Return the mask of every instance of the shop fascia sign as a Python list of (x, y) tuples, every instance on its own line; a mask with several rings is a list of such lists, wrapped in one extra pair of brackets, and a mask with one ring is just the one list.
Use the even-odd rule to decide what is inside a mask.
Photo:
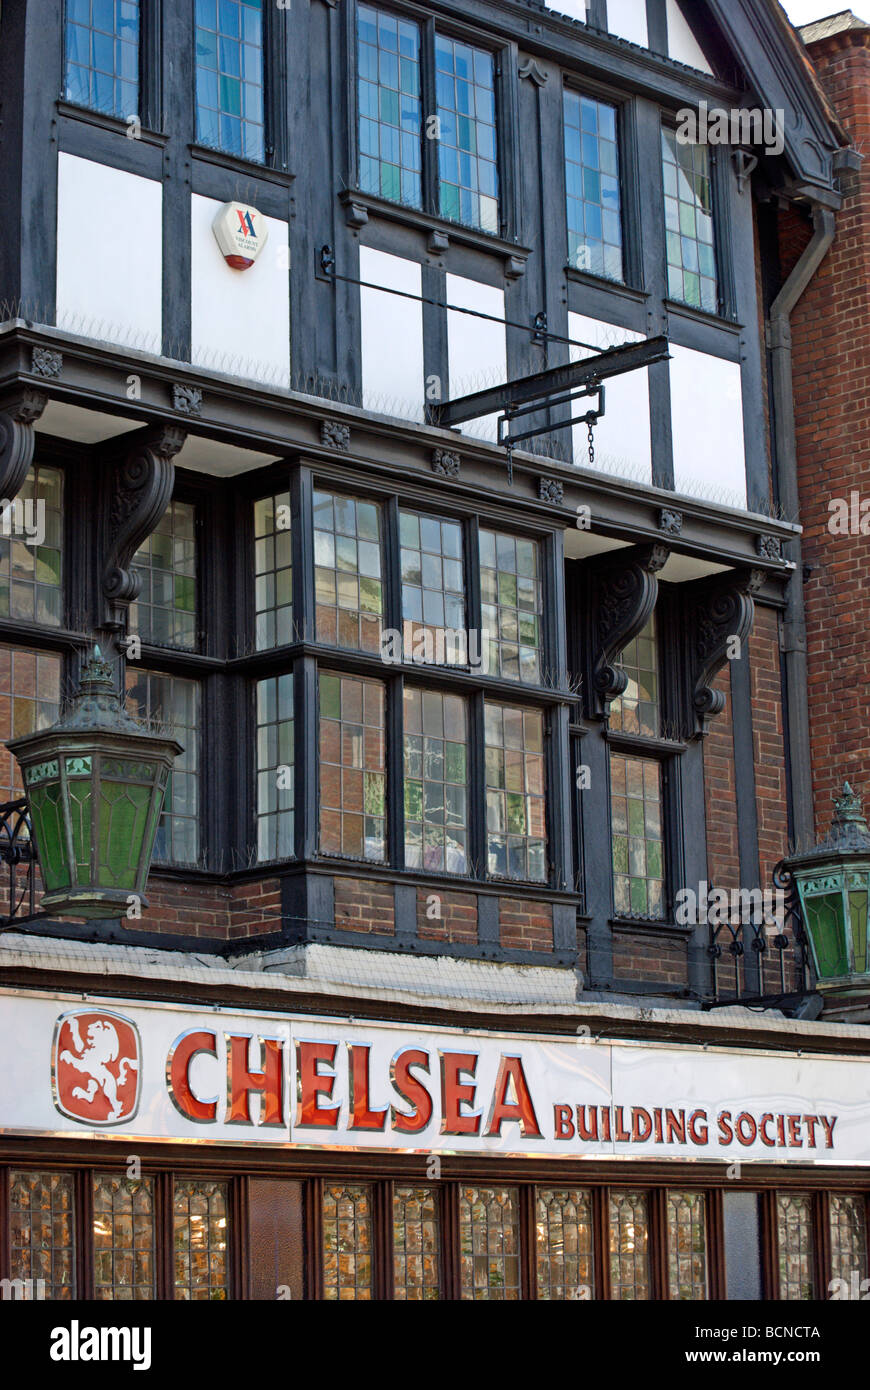
[(0, 1000), (0, 1036), (17, 1066), (0, 1072), (0, 1132), (94, 1135), (112, 1138), (543, 1157), (870, 1164), (870, 1058), (765, 1053), (664, 1044), (487, 1033), (170, 1006), (6, 992)]

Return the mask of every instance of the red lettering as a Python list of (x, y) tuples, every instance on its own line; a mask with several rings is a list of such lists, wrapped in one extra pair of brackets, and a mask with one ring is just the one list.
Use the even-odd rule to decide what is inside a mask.
[(673, 1143), (675, 1134), (679, 1143), (685, 1144), (686, 1140), (685, 1125), (685, 1111), (681, 1109), (678, 1113), (668, 1108), (665, 1112), (666, 1142)]
[(775, 1140), (770, 1138), (767, 1133), (767, 1124), (774, 1119), (773, 1113), (765, 1113), (761, 1118), (759, 1125), (759, 1137), (762, 1143), (768, 1147), (776, 1147)]
[(205, 1053), (217, 1058), (217, 1041), (215, 1033), (204, 1031), (191, 1031), (178, 1038), (168, 1053), (166, 1068), (166, 1079), (170, 1097), (177, 1110), (185, 1117), (199, 1123), (215, 1123), (217, 1104), (216, 1100), (202, 1101), (195, 1096), (190, 1086), (189, 1075), (190, 1066), (195, 1056)]
[(731, 1112), (721, 1112), (717, 1118), (717, 1123), (720, 1134), (719, 1142), (720, 1146), (726, 1146), (733, 1142), (734, 1137), (731, 1122)]
[(819, 1116), (819, 1119), (825, 1132), (826, 1138), (826, 1149), (833, 1149), (834, 1145), (833, 1138), (833, 1132), (837, 1121), (837, 1117), (829, 1118), (825, 1116)]
[(472, 1105), (476, 1097), (476, 1086), (472, 1080), (472, 1084), (462, 1084), (460, 1079), (464, 1074), (474, 1079), (478, 1058), (476, 1054), (441, 1053), (442, 1115), (440, 1133), (455, 1135), (478, 1134), (480, 1129), (480, 1112), (464, 1114), (461, 1109), (462, 1104)]
[[(587, 1142), (598, 1140), (598, 1109), (594, 1106), (587, 1107), (577, 1106), (577, 1134), (580, 1139)], [(589, 1122), (587, 1123), (586, 1116), (587, 1110), (589, 1114)]]
[[(491, 1110), (486, 1135), (501, 1135), (501, 1125), (506, 1121), (519, 1122), (521, 1136), (525, 1137), (542, 1138), (520, 1056), (501, 1056), (495, 1085)], [(508, 1101), (508, 1090), (512, 1086), (516, 1101)]]
[(386, 1107), (376, 1111), (371, 1110), (369, 1102), (370, 1098), (370, 1072), (369, 1061), (371, 1048), (367, 1046), (348, 1044), (350, 1129), (382, 1131), (385, 1127), (387, 1111)]
[(623, 1107), (615, 1107), (614, 1113), (615, 1115), (615, 1133), (614, 1137), (616, 1142), (630, 1142), (631, 1136), (629, 1132), (624, 1128), (623, 1119)]
[[(636, 1106), (632, 1111), (632, 1127), (631, 1138), (633, 1143), (646, 1142), (652, 1134), (652, 1118), (647, 1110)], [(641, 1131), (643, 1125), (643, 1133)]]
[[(753, 1116), (747, 1112), (743, 1112), (737, 1119), (735, 1126), (738, 1142), (745, 1147), (751, 1146), (755, 1141), (757, 1137), (757, 1126)], [(748, 1138), (744, 1132), (747, 1122), (750, 1129)]]
[(611, 1137), (611, 1115), (609, 1107), (601, 1107), (602, 1129), (602, 1140), (606, 1141), (610, 1141)]
[(283, 1126), (283, 1043), (276, 1039), (260, 1039), (264, 1070), (256, 1072), (249, 1071), (249, 1036), (227, 1036), (228, 1068), (227, 1124), (251, 1124), (249, 1104), (251, 1091), (257, 1092), (263, 1095), (259, 1125), (277, 1127)]
[(702, 1146), (708, 1142), (708, 1130), (706, 1112), (702, 1110), (697, 1110), (689, 1117), (689, 1137), (693, 1145)]
[(660, 1145), (663, 1141), (662, 1122), (662, 1111), (659, 1107), (654, 1110), (654, 1142)]
[(776, 1118), (777, 1132), (778, 1146), (785, 1147), (786, 1143), (784, 1125), (784, 1117), (781, 1115), (777, 1115)]
[(803, 1119), (807, 1125), (809, 1133), (809, 1141), (811, 1148), (816, 1146), (815, 1130), (819, 1122), (817, 1115), (806, 1115)]
[(299, 1091), (296, 1118), (296, 1126), (335, 1128), (339, 1123), (340, 1107), (319, 1107), (318, 1100), (320, 1094), (331, 1100), (336, 1076), (320, 1072), (318, 1068), (321, 1061), (334, 1068), (337, 1049), (337, 1044), (324, 1041), (298, 1041), (297, 1046), (297, 1067)]
[(572, 1116), (572, 1105), (555, 1105), (554, 1110), (554, 1139), (559, 1140), (569, 1140), (575, 1137), (575, 1129)]
[(790, 1147), (803, 1147), (803, 1142), (800, 1136), (799, 1128), (801, 1121), (801, 1116), (789, 1115), (787, 1119), (788, 1134)]
[(391, 1126), (400, 1133), (418, 1133), (426, 1128), (432, 1117), (432, 1100), (425, 1086), (411, 1072), (411, 1067), (419, 1067), (428, 1073), (430, 1060), (426, 1051), (411, 1049), (397, 1054), (391, 1065), (391, 1077), (392, 1083), (399, 1096), (414, 1108), (410, 1115), (391, 1108)]

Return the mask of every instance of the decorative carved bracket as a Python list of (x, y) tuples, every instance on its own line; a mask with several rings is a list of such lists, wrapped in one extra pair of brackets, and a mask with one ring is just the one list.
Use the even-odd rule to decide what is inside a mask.
[(716, 677), (734, 651), (741, 652), (752, 631), (755, 611), (754, 596), (766, 581), (764, 570), (750, 568), (728, 573), (692, 587), (688, 606), (686, 630), (689, 644), (688, 676), (690, 721), (695, 737), (704, 737), (709, 731), (709, 722), (722, 713), (726, 703), (726, 695), (712, 687)]
[(664, 567), (671, 553), (668, 546), (659, 544), (620, 552), (619, 556), (603, 567), (597, 566), (592, 572), (593, 646), (589, 679), (586, 683), (590, 717), (603, 719), (609, 714), (611, 703), (625, 692), (628, 682), (627, 673), (616, 664), (626, 646), (643, 630), (654, 611), (658, 594), (658, 574)]
[(156, 431), (144, 433), (122, 460), (113, 464), (106, 533), (108, 540), (105, 562), (101, 578), (101, 605), (103, 612), (103, 626), (109, 630), (124, 631), (127, 607), (138, 595), (140, 584), (139, 577), (131, 567), (132, 558), (144, 539), (153, 532), (171, 500), (174, 482), (174, 459), (186, 440), (186, 431), (174, 426), (165, 426)]
[(48, 396), (44, 393), (29, 387), (22, 387), (4, 400), (0, 408), (0, 499), (11, 501), (19, 493), (32, 462), (35, 444), (35, 423), (43, 413), (48, 402)]

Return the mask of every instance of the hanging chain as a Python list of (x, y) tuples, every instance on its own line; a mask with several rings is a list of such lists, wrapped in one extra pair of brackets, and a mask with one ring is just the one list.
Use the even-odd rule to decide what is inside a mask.
[(595, 468), (595, 446), (594, 423), (591, 417), (588, 421), (588, 450), (590, 467)]

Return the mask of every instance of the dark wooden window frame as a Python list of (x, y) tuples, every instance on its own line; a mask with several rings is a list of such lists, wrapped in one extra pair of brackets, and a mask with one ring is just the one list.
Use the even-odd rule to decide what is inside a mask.
[[(663, 222), (661, 229), (665, 306), (678, 314), (684, 314), (714, 325), (719, 322), (732, 327), (736, 320), (736, 295), (728, 177), (731, 147), (707, 143), (706, 148), (709, 155), (718, 304), (716, 313), (670, 297), (667, 273), (666, 244), (666, 230)], [(663, 109), (661, 113), (661, 130), (675, 128), (674, 113)], [(663, 184), (664, 175), (662, 166), (659, 173)], [(660, 147), (658, 158), (661, 167), (662, 159)]]

